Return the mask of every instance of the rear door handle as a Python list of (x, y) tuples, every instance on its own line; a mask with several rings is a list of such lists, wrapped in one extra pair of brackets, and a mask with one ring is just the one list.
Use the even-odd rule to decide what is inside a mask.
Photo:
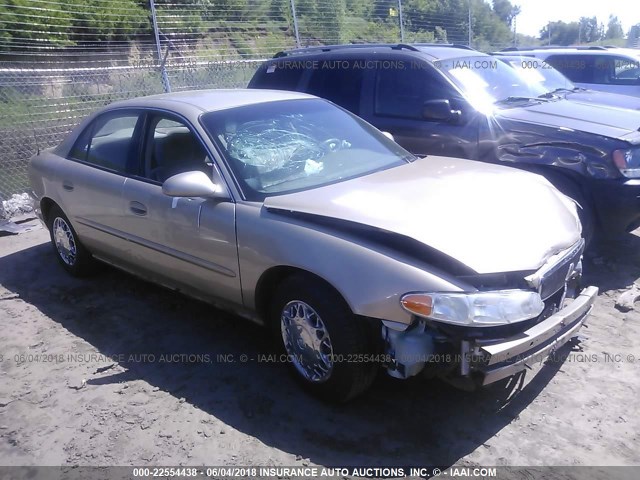
[(65, 180), (64, 180), (62, 184), (64, 190), (69, 191), (73, 191), (74, 189), (73, 183), (69, 181)]
[(131, 201), (129, 204), (130, 211), (136, 215), (141, 216), (145, 216), (147, 213), (147, 209), (145, 205), (139, 202), (135, 201)]

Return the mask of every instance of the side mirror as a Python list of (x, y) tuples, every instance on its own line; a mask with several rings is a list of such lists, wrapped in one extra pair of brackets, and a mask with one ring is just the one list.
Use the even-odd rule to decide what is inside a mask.
[(382, 131), (381, 133), (390, 140), (395, 142), (394, 136), (389, 132), (385, 131)]
[(423, 103), (422, 115), (425, 120), (442, 121), (448, 121), (454, 118), (455, 113), (451, 109), (450, 101), (445, 99), (440, 99), (436, 100), (430, 100)]
[(173, 197), (198, 197), (221, 198), (228, 198), (228, 193), (223, 185), (216, 185), (203, 171), (189, 171), (172, 176), (165, 181), (162, 186), (162, 191), (165, 195)]

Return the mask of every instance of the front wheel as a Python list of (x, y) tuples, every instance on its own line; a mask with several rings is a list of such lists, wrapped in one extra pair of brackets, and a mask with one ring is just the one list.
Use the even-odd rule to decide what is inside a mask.
[(364, 391), (372, 384), (378, 367), (373, 360), (375, 349), (374, 332), (371, 325), (364, 319), (353, 314), (346, 303), (333, 289), (321, 282), (303, 275), (294, 275), (285, 280), (278, 288), (273, 300), (271, 310), (271, 325), (277, 340), (287, 355), (287, 360), (294, 377), (307, 391), (324, 400), (338, 403), (348, 401)]
[(67, 217), (57, 205), (52, 207), (47, 219), (52, 244), (57, 258), (60, 263), (67, 272), (75, 276), (85, 276), (93, 272), (95, 265), (95, 261), (88, 250), (80, 242), (76, 233)]

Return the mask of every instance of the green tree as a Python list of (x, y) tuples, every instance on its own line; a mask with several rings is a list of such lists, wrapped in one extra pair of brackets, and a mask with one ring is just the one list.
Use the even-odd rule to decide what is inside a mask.
[(595, 42), (602, 39), (603, 35), (603, 27), (598, 22), (596, 16), (592, 17), (581, 17), (579, 21), (579, 42), (588, 43)]
[(608, 20), (607, 29), (605, 35), (605, 39), (619, 39), (624, 37), (624, 33), (622, 25), (617, 16), (610, 15)]
[(7, 0), (0, 7), (0, 38), (6, 41), (21, 42), (35, 42), (39, 45), (50, 44), (62, 46), (86, 42), (130, 39), (139, 32), (149, 31), (148, 12), (135, 0), (102, 0), (98, 6), (94, 3), (88, 3), (84, 0), (66, 0), (57, 2), (53, 0), (45, 4), (36, 4), (29, 0)]
[[(388, 20), (389, 18), (390, 9), (398, 10), (398, 4), (397, 0), (380, 0), (372, 3), (372, 16), (377, 19), (382, 20)], [(405, 5), (405, 2), (402, 3)]]
[(540, 39), (543, 44), (549, 43), (553, 45), (570, 45), (574, 44), (578, 41), (580, 34), (580, 24), (577, 22), (572, 22), (568, 23), (561, 21), (554, 22), (551, 22), (540, 30)]
[(44, 41), (50, 43), (62, 45), (70, 43), (70, 29), (72, 25), (72, 13), (58, 4), (50, 4), (46, 10), (34, 8), (33, 3), (28, 0), (8, 0), (0, 12), (0, 19), (2, 17), (3, 27), (12, 41)]
[(477, 47), (480, 46), (497, 46), (511, 43), (512, 37), (509, 24), (501, 20), (488, 3), (483, 0), (471, 0), (472, 16), (472, 23), (471, 28), (473, 36), (473, 45)]
[(512, 4), (509, 0), (493, 0), (493, 11), (501, 21), (511, 27), (513, 23), (514, 18), (521, 13), (520, 7)]
[(363, 19), (370, 20), (372, 16), (374, 9), (374, 2), (367, 0), (346, 0), (345, 7), (346, 13), (350, 16), (358, 17)]
[(70, 38), (76, 42), (95, 41), (128, 40), (138, 33), (150, 31), (149, 12), (132, 0), (103, 0), (98, 8), (82, 0), (65, 0), (68, 4), (73, 4)]

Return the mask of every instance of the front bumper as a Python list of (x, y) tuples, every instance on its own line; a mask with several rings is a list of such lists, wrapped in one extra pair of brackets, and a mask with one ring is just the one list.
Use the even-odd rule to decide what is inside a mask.
[(570, 340), (577, 332), (585, 321), (592, 308), (598, 293), (598, 287), (591, 286), (586, 288), (567, 306), (553, 315), (522, 333), (495, 343), (477, 343), (471, 346), (471, 351), (475, 353), (474, 357), (481, 359), (472, 362), (469, 369), (476, 375), (480, 375), (481, 385), (487, 385), (518, 373), (536, 363), (542, 362), (554, 351)]

